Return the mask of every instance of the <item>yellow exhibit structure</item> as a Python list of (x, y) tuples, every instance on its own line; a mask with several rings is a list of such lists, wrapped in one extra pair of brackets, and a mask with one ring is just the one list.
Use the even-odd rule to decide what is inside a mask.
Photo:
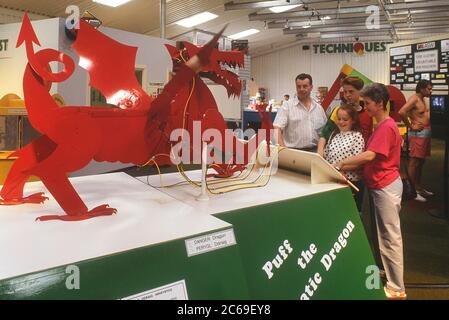
[[(12, 93), (4, 95), (0, 100), (0, 184), (3, 184), (8, 173), (13, 163), (16, 158), (10, 156), (16, 151), (29, 143), (40, 135), (30, 124), (28, 118), (24, 100), (17, 95)], [(62, 96), (58, 94), (55, 94), (51, 97), (61, 106), (63, 106), (65, 102)], [(39, 179), (33, 177), (30, 181), (35, 181)]]

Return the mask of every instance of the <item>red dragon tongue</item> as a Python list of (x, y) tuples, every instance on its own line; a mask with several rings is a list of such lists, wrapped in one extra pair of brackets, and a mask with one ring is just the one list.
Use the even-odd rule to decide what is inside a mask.
[(226, 24), (226, 26), (222, 28), (220, 32), (215, 35), (212, 40), (211, 40), (204, 46), (203, 46), (197, 54), (201, 64), (203, 66), (209, 65), (210, 61), (210, 57), (213, 49), (215, 48), (217, 43), (227, 26)]
[(16, 48), (20, 47), (24, 41), (26, 43), (29, 41), (36, 44), (40, 46), (40, 43), (34, 31), (31, 23), (27, 14), (26, 12), (23, 18), (22, 25), (19, 34), (18, 39), (16, 44)]

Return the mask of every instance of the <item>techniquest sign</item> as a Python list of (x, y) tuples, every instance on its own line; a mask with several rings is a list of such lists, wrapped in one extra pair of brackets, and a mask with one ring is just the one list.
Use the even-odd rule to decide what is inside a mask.
[(322, 54), (345, 53), (350, 53), (354, 52), (358, 55), (362, 55), (366, 52), (382, 52), (386, 51), (386, 45), (393, 42), (364, 42), (366, 43), (358, 42), (353, 43), (342, 43), (320, 44), (313, 44), (313, 52), (316, 54)]

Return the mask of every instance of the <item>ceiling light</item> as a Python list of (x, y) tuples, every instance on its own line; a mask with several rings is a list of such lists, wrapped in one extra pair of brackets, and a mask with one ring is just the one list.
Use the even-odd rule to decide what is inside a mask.
[(287, 11), (300, 6), (303, 4), (296, 4), (298, 5), (294, 5), (278, 6), (269, 8), (269, 10), (270, 10), (275, 13), (279, 13)]
[(250, 36), (251, 35), (255, 34), (259, 32), (261, 32), (257, 29), (249, 29), (244, 31), (228, 36), (228, 37), (235, 40), (238, 39)]
[(116, 7), (126, 3), (132, 0), (93, 0), (93, 2), (99, 3), (107, 6)]
[(203, 23), (214, 19), (218, 17), (219, 16), (206, 11), (199, 14), (180, 20), (175, 23), (178, 24), (178, 25), (189, 28)]
[(325, 16), (320, 18), (323, 20), (329, 20), (332, 18), (329, 16)]

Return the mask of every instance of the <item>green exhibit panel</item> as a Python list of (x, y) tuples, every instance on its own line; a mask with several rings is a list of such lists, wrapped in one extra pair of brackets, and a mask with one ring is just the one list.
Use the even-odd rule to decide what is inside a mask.
[[(337, 183), (341, 175), (316, 154), (289, 149), (285, 154), (279, 154), (279, 168), (271, 177), (266, 186), (258, 188), (252, 188), (221, 194), (211, 194), (208, 202), (199, 202), (195, 200), (200, 190), (189, 185), (178, 185), (159, 189), (175, 199), (196, 207), (199, 212), (212, 215), (233, 225), (234, 230), (245, 272), (250, 298), (257, 299), (385, 299), (383, 289), (365, 232), (350, 189)], [(178, 174), (163, 175), (163, 185), (168, 186), (182, 182)], [(160, 185), (159, 177), (152, 176), (138, 178), (153, 185)], [(188, 172), (189, 179), (199, 181), (202, 174), (198, 171)]]
[(364, 229), (348, 188), (341, 189), (279, 202), (218, 214), (218, 218), (233, 224), (245, 268), (251, 297), (255, 299), (380, 299), (385, 297), (382, 290), (372, 284), (373, 267), (374, 263)]
[[(245, 275), (232, 226), (210, 215), (199, 214), (195, 209), (164, 194), (123, 173), (110, 174), (73, 178), (72, 182), (89, 208), (105, 203), (119, 210), (117, 215), (78, 222), (51, 221), (47, 222), (35, 222), (35, 218), (44, 214), (63, 213), (52, 197), (44, 205), (0, 206), (0, 299), (249, 299)], [(40, 182), (27, 183), (25, 193), (46, 191)]]

